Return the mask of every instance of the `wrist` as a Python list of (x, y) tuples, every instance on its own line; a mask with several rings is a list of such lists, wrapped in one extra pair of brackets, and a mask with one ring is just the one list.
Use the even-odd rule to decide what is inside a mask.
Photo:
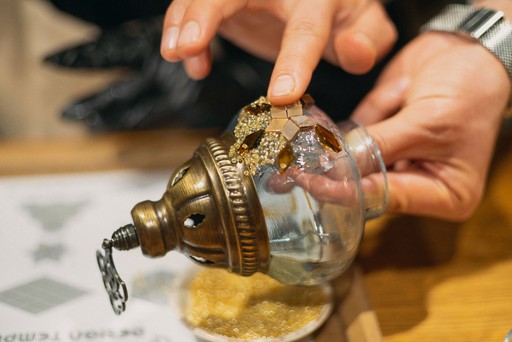
[[(505, 16), (508, 20), (512, 20), (512, 1), (508, 0), (476, 0), (472, 1), (467, 1), (477, 8), (486, 7), (501, 11), (503, 12)], [(511, 87), (511, 91), (509, 100), (509, 104), (504, 113), (506, 118), (512, 118), (512, 85)]]
[[(509, 88), (512, 77), (512, 23), (505, 18), (505, 11), (511, 13), (512, 7), (512, 2), (508, 0), (483, 0), (478, 2), (470, 1), (473, 4), (453, 4), (449, 5), (436, 16), (426, 23), (421, 29), (423, 32), (428, 31), (447, 32), (466, 39), (480, 45), (485, 48), (496, 57), (496, 62), (499, 61), (507, 73)], [(488, 70), (487, 68), (482, 71)]]

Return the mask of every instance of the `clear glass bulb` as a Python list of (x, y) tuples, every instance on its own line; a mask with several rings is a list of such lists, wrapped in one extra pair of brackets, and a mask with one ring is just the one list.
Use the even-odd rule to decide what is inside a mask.
[(144, 201), (137, 204), (132, 210), (133, 223), (117, 229), (102, 245), (105, 253), (98, 252), (97, 260), (115, 311), (123, 311), (126, 294), (125, 286), (113, 265), (111, 249), (129, 250), (139, 246), (145, 255), (153, 257), (163, 256), (170, 251), (177, 251), (186, 255), (194, 262), (203, 266), (222, 268), (247, 277), (257, 272), (266, 273), (283, 283), (309, 285), (320, 284), (338, 276), (350, 265), (357, 253), (362, 237), (366, 220), (382, 214), (387, 206), (388, 197), (385, 167), (378, 148), (364, 128), (351, 120), (335, 125), (305, 94), (299, 102), (283, 107), (273, 106), (263, 97), (243, 108), (220, 137), (206, 139), (190, 159), (175, 171), (162, 198), (156, 202)]
[[(364, 128), (351, 121), (344, 122), (337, 126), (316, 105), (304, 108), (301, 129), (286, 128), (286, 123), (281, 121), (282, 131), (288, 129), (288, 137), (277, 141), (289, 147), (288, 156), (278, 156), (273, 160), (261, 162), (271, 153), (263, 149), (276, 147), (276, 142), (263, 147), (263, 138), (254, 146), (254, 152), (249, 145), (246, 161), (258, 160), (253, 171), (253, 178), (264, 214), (270, 245), (270, 257), (268, 274), (284, 283), (310, 285), (321, 283), (340, 275), (352, 262), (356, 254), (363, 235), (365, 220), (380, 215), (387, 207), (387, 186), (385, 168), (377, 146), (371, 139)], [(241, 119), (237, 117), (227, 130), (228, 135), (236, 131)]]

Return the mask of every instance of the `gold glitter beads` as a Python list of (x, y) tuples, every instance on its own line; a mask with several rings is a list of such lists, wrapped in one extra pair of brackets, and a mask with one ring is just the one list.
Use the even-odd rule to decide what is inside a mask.
[(249, 277), (241, 277), (219, 269), (201, 269), (192, 279), (186, 287), (188, 294), (185, 309), (185, 321), (191, 326), (202, 329), (209, 333), (248, 341), (256, 339), (281, 337), (298, 331), (312, 322), (320, 320), (327, 315), (331, 304), (330, 292), (326, 291), (326, 285), (322, 286), (302, 287), (285, 285), (266, 275), (257, 273)]
[(272, 105), (263, 97), (261, 97), (249, 105), (244, 107), (239, 115), (237, 124), (233, 132), (235, 139), (235, 143), (230, 147), (229, 154), (233, 162), (243, 162), (249, 174), (254, 175), (260, 165), (273, 164), (279, 152), (285, 143), (278, 133), (270, 133), (265, 131), (271, 120), (270, 110)]

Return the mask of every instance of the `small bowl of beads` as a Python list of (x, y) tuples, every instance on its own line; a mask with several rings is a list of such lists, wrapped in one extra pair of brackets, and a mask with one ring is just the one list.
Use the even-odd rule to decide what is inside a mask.
[(175, 292), (177, 304), (184, 322), (200, 340), (215, 342), (237, 342), (252, 341), (281, 342), (296, 341), (306, 337), (319, 328), (326, 320), (332, 311), (332, 287), (328, 284), (313, 286), (299, 286), (285, 285), (266, 275), (257, 273), (249, 277), (243, 277), (233, 274), (221, 269), (203, 268), (189, 273), (179, 282)]

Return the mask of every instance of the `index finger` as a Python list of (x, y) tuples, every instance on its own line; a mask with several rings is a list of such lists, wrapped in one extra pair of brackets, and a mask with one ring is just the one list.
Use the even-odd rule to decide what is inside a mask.
[(281, 45), (281, 49), (276, 60), (268, 92), (268, 98), (274, 105), (285, 105), (296, 100), (306, 91), (314, 70), (318, 64), (327, 44), (332, 26), (335, 9), (334, 1), (322, 0), (316, 1), (298, 1), (290, 10)]

